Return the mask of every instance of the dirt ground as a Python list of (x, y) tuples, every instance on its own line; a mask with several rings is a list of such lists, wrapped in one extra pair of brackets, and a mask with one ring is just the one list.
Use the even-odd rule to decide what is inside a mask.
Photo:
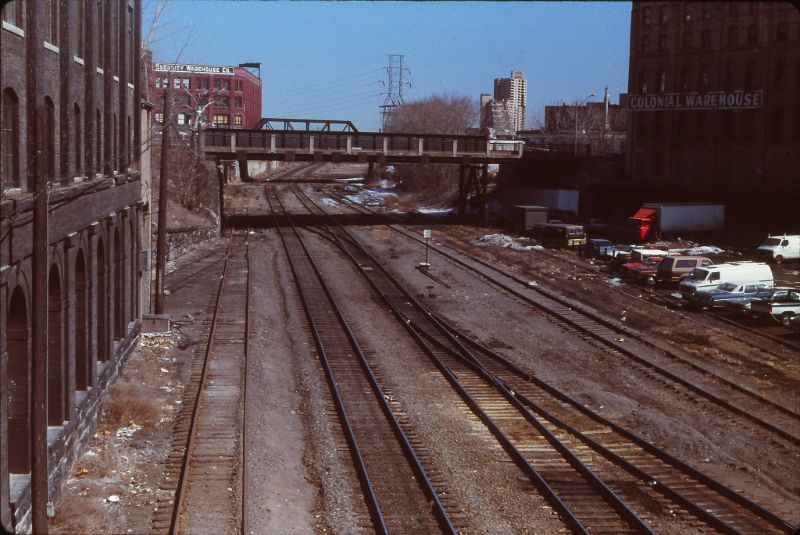
[[(754, 443), (748, 435), (718, 422), (634, 372), (530, 307), (434, 256), (430, 278), (414, 268), (424, 255), (424, 249), (379, 227), (362, 227), (353, 231), (434, 310), (594, 409), (668, 449), (681, 459), (744, 493), (791, 521), (798, 522), (800, 451), (787, 451), (781, 445)], [(252, 273), (248, 391), (248, 533), (362, 533), (364, 508), (350, 463), (276, 231), (270, 229), (253, 236), (250, 250)], [(464, 533), (561, 533), (563, 527), (489, 435), (400, 328), (384, 314), (386, 306), (376, 299), (348, 262), (337, 255), (328, 241), (308, 232), (313, 253), (323, 260), (325, 274), (353, 327), (398, 408), (424, 445), (430, 469), (446, 483), (444, 503), (454, 512), (454, 522)], [(175, 324), (173, 334), (143, 338), (107, 401), (97, 433), (75, 467), (57, 504), (52, 533), (148, 533), (158, 501), (170, 498), (159, 489), (174, 422), (196, 344), (209, 317), (207, 289), (175, 292), (166, 303)], [(473, 247), (468, 242), (491, 229), (453, 227), (436, 231), (439, 242), (472, 249), (483, 257), (615, 313), (623, 305), (632, 324), (666, 340), (675, 337), (682, 322), (692, 321), (681, 315), (665, 315), (647, 323), (648, 310), (635, 311), (633, 298), (622, 296), (599, 276), (592, 277), (566, 263), (537, 262), (535, 255), (505, 249)], [(685, 341), (688, 348), (717, 359), (746, 376), (751, 366), (764, 366), (753, 348), (726, 340), (710, 346), (702, 340)], [(795, 355), (775, 359), (761, 387), (798, 384)], [(682, 533), (679, 522), (666, 532)], [(709, 327), (709, 339), (716, 340), (718, 333)]]

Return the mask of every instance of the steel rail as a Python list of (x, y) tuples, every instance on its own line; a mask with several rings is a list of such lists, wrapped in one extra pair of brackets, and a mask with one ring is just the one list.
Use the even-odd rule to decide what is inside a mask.
[[(602, 426), (607, 426), (653, 456), (683, 473), (682, 475), (696, 479), (716, 493), (733, 502), (761, 520), (787, 533), (793, 533), (796, 528), (786, 521), (715, 480), (676, 459), (664, 451), (599, 415), (550, 385), (521, 369), (500, 355), (469, 337), (437, 316), (433, 314), (456, 337), (489, 356), (523, 380), (531, 383), (559, 401), (572, 406), (572, 408), (595, 420)], [(496, 372), (488, 371), (502, 384), (513, 391), (516, 398), (523, 404), (555, 425), (571, 434), (613, 463), (621, 467), (662, 494), (687, 508), (687, 510), (715, 529), (728, 534), (735, 535), (741, 532), (723, 521), (708, 508), (701, 505), (670, 487), (668, 483), (651, 474), (592, 438), (585, 433), (546, 409), (523, 393), (526, 385), (515, 385), (499, 376)], [(449, 352), (454, 351), (431, 337), (434, 344)], [(483, 366), (482, 361), (478, 360), (476, 366)], [(764, 526), (756, 526), (760, 531)], [(681, 479), (682, 485), (687, 482)]]
[[(703, 483), (711, 489), (777, 528), (788, 533), (793, 533), (797, 528), (773, 513), (754, 503), (738, 493), (680, 461), (646, 441), (592, 411), (566, 395), (527, 372), (522, 370), (500, 355), (465, 335), (430, 310), (395, 282), (396, 286), (406, 294), (406, 298), (450, 333), (456, 341), (463, 340), (473, 347), (489, 355), (521, 377), (533, 383), (561, 401), (565, 402), (608, 427), (659, 459)], [(613, 462), (621, 466), (645, 482), (657, 481), (642, 470), (546, 411), (514, 389), (514, 397), (552, 422), (568, 431)], [(663, 484), (657, 483), (654, 487), (663, 494), (681, 504), (711, 526), (725, 533), (735, 534), (739, 532), (721, 520), (710, 511)], [(467, 351), (456, 351), (442, 343), (423, 331), (422, 334), (443, 350), (458, 358), (466, 358), (475, 359), (474, 366), (488, 372), (498, 384), (505, 387), (506, 383), (487, 370), (480, 361)], [(376, 261), (375, 262), (388, 277), (394, 278)], [(405, 324), (414, 325), (409, 319), (405, 317)], [(362, 270), (366, 278), (370, 277)], [(354, 263), (361, 264), (353, 258)], [(367, 256), (371, 256), (368, 252), (364, 251)], [(454, 345), (462, 345), (458, 342)]]
[[(233, 246), (233, 236), (231, 235), (224, 261), (222, 275), (219, 280), (209, 332), (204, 353), (204, 357), (196, 395), (193, 404), (188, 432), (187, 442), (181, 464), (169, 529), (170, 535), (178, 534), (178, 525), (189, 480), (190, 460), (198, 443), (197, 431), (198, 421), (200, 414), (200, 402), (208, 381), (209, 366), (211, 349), (214, 343), (218, 328), (222, 304), (223, 288), (232, 255), (231, 250)], [(245, 306), (244, 336), (245, 342), (248, 337), (248, 311)], [(244, 480), (242, 480), (242, 492), (240, 496), (240, 505), (243, 505), (245, 497)], [(244, 365), (244, 374), (247, 375), (246, 359)], [(245, 286), (249, 287), (249, 271)], [(245, 237), (244, 245), (247, 250), (248, 244)], [(239, 410), (245, 410), (241, 405)]]
[[(168, 279), (165, 284), (165, 288), (171, 292), (174, 292), (184, 287), (190, 281), (196, 278), (208, 270), (214, 267), (224, 260), (222, 258), (217, 258), (199, 269), (190, 272), (176, 282), (170, 282)], [(175, 270), (167, 275), (176, 274), (180, 274), (183, 270), (195, 265), (214, 256), (214, 252), (209, 253), (209, 254)]]
[[(400, 322), (454, 389), (486, 426), (521, 470), (525, 473), (543, 496), (559, 513), (565, 522), (574, 532), (591, 533), (591, 528), (586, 526), (562, 499), (557, 491), (514, 445), (514, 441), (506, 434), (463, 384), (451, 367), (444, 363), (424, 340), (424, 334), (417, 326), (415, 321), (402, 312), (375, 279), (375, 267), (383, 274), (387, 282), (401, 291), (405, 299), (412, 303), (423, 314), (420, 303), (393, 278), (374, 257), (367, 252), (345, 229), (337, 224), (337, 228), (350, 245), (357, 247), (359, 252), (368, 262), (356, 258), (348, 248), (340, 246), (378, 294), (391, 309)], [(618, 496), (533, 416), (528, 409), (519, 403), (514, 394), (483, 369), (469, 360), (463, 360), (465, 364), (482, 379), (495, 388), (505, 400), (516, 409), (577, 473), (619, 516), (621, 520), (629, 525), (638, 533), (653, 534), (652, 529)], [(450, 340), (464, 351), (469, 351), (456, 340)], [(366, 262), (371, 265), (369, 270), (365, 269)], [(448, 332), (442, 331), (444, 335), (450, 337)], [(323, 215), (329, 215), (322, 210)]]
[[(770, 423), (740, 407), (706, 390), (702, 387), (633, 352), (620, 344), (601, 335), (589, 326), (581, 324), (575, 317), (583, 316), (613, 331), (624, 334), (654, 349), (702, 374), (709, 375), (731, 389), (744, 394), (792, 419), (800, 421), (800, 415), (789, 409), (745, 387), (718, 375), (711, 370), (690, 361), (627, 327), (617, 325), (595, 313), (588, 311), (586, 307), (576, 302), (572, 302), (540, 286), (533, 286), (519, 277), (475, 257), (469, 257), (471, 261), (512, 280), (565, 308), (561, 313), (546, 304), (540, 303), (469, 265), (462, 260), (436, 246), (430, 246), (431, 249), (456, 264), (479, 275), (492, 284), (510, 293), (519, 299), (556, 317), (592, 338), (632, 359), (636, 362), (661, 374), (698, 395), (770, 431), (795, 445), (800, 445), (800, 438), (780, 426)], [(424, 243), (417, 237), (403, 230), (387, 225), (394, 230), (420, 243)]]
[[(293, 232), (316, 276), (354, 352), (379, 404), (401, 447), (427, 498), (433, 502), (433, 514), (444, 533), (457, 534), (435, 489), (404, 430), (395, 416), (362, 350), (323, 278), (319, 269), (294, 225), (288, 217)], [(288, 257), (315, 340), (337, 407), (341, 419), (361, 476), (362, 483), (369, 498), (371, 512), (381, 533), (388, 533), (388, 528), (370, 478), (354, 431), (347, 416), (342, 397), (324, 345), (304, 291), (282, 229), (275, 221)], [(285, 215), (280, 199), (276, 195), (276, 199)]]
[(230, 257), (232, 238), (225, 255), (222, 273), (217, 288), (214, 307), (208, 336), (198, 388), (194, 401), (192, 409), (187, 440), (180, 468), (179, 479), (175, 494), (173, 508), (168, 533), (172, 535), (176, 533), (180, 507), (185, 491), (187, 469), (190, 455), (195, 439), (195, 427), (201, 395), (202, 388), (205, 383), (208, 367), (209, 359), (208, 359), (214, 335), (217, 328), (217, 318), (219, 314), (224, 277), (227, 270)]

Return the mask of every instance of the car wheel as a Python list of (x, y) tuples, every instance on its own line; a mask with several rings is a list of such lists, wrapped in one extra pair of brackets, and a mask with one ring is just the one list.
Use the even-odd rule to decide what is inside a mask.
[(781, 264), (783, 260), (783, 259), (782, 255), (777, 255), (774, 259), (774, 263), (777, 264)]
[(787, 312), (788, 313), (784, 313), (781, 317), (781, 323), (786, 326), (790, 326), (792, 322), (794, 315), (793, 313)]

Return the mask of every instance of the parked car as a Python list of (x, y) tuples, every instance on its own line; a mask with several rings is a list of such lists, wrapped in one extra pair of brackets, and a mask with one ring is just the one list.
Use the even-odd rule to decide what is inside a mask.
[(721, 284), (715, 289), (697, 291), (691, 296), (690, 301), (692, 304), (701, 308), (710, 308), (723, 306), (725, 301), (733, 299), (748, 298), (758, 299), (759, 298), (769, 297), (772, 292), (772, 288), (763, 283), (751, 282), (744, 283), (726, 282)]
[(639, 262), (630, 262), (622, 265), (623, 273), (623, 277), (631, 278), (637, 281), (646, 283), (655, 282), (655, 276), (658, 266), (664, 257), (656, 255), (647, 255)]
[(751, 283), (761, 283), (770, 288), (774, 286), (774, 280), (772, 270), (768, 264), (748, 261), (739, 261), (715, 265), (713, 264), (705, 267), (695, 268), (690, 275), (682, 280), (679, 285), (679, 292), (683, 298), (689, 299), (696, 291), (711, 290), (726, 282)]
[(656, 276), (659, 281), (677, 282), (690, 275), (695, 268), (713, 265), (713, 261), (705, 257), (697, 256), (672, 256), (664, 258), (658, 266)]
[[(631, 251), (631, 253), (627, 261), (621, 263), (620, 268), (623, 276), (630, 276), (633, 270), (644, 267), (644, 261), (653, 258), (657, 258), (657, 261), (651, 259), (650, 263), (659, 262), (669, 254), (663, 250), (655, 249), (639, 248)], [(652, 267), (656, 267), (654, 263)]]
[(800, 235), (787, 235), (772, 235), (768, 236), (764, 243), (758, 247), (757, 252), (760, 256), (779, 265), (785, 260), (795, 260), (800, 259)]
[(751, 313), (755, 316), (767, 316), (786, 325), (790, 325), (795, 317), (800, 316), (800, 289), (794, 288), (778, 288), (766, 298), (755, 300), (751, 303)]
[(585, 257), (600, 257), (611, 256), (615, 248), (614, 244), (610, 241), (606, 239), (596, 238), (589, 238), (581, 251)]

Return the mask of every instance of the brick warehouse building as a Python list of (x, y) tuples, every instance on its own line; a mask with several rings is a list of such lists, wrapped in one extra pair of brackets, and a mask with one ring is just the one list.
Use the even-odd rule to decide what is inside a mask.
[(140, 75), (140, 0), (41, 0), (24, 2), (13, 0), (2, 7), (0, 89), (2, 97), (0, 155), (0, 357), (0, 518), (4, 531), (27, 532), (34, 528), (42, 530), (45, 500), (54, 502), (80, 447), (88, 440), (96, 419), (99, 403), (137, 337), (142, 299), (139, 290), (143, 275), (138, 261), (145, 205), (142, 201)]
[(628, 106), (630, 110), (626, 164), (627, 175), (639, 186), (651, 192), (672, 192), (677, 200), (688, 200), (686, 193), (691, 191), (710, 200), (723, 200), (729, 195), (733, 206), (745, 210), (746, 202), (757, 198), (774, 200), (773, 213), (778, 205), (795, 206), (800, 196), (800, 20), (800, 12), (789, 2), (634, 2), (632, 6)]
[(255, 128), (261, 117), (262, 104), (262, 80), (244, 67), (236, 67), (155, 62), (147, 65), (150, 95), (155, 105), (155, 123), (163, 123), (164, 97), (167, 88), (168, 78), (172, 81), (172, 113), (180, 132), (199, 127), (242, 128), (247, 129)]

